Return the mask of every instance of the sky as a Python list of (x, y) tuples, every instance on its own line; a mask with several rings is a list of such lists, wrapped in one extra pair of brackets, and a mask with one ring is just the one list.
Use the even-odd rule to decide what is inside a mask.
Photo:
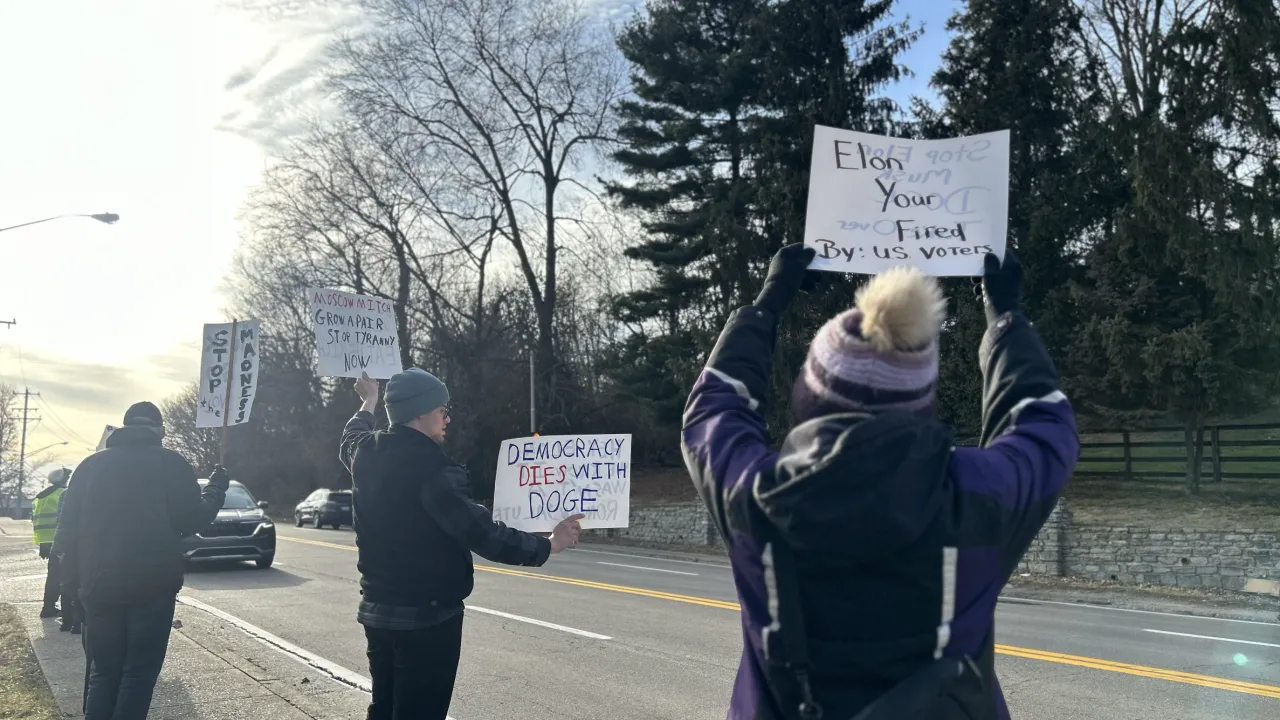
[[(28, 451), (46, 462), (37, 472), (74, 465), (93, 451), (106, 424), (118, 424), (127, 406), (141, 400), (161, 401), (198, 375), (201, 325), (227, 321), (226, 281), (234, 253), (245, 231), (237, 216), (273, 152), (300, 130), (314, 104), (314, 88), (324, 64), (326, 43), (360, 22), (359, 13), (343, 0), (63, 0), (0, 4), (0, 99), (0, 228), (59, 215), (113, 212), (121, 217), (113, 226), (76, 216), (0, 233), (0, 321), (17, 320), (14, 327), (0, 326), (0, 383), (33, 391), (31, 415), (41, 417), (28, 436)], [(961, 0), (900, 0), (896, 16), (924, 24), (925, 35), (902, 59), (917, 74), (889, 94), (900, 100), (928, 92), (927, 81), (947, 43), (944, 24)], [(624, 21), (635, 8), (630, 0), (590, 0), (603, 18)]]

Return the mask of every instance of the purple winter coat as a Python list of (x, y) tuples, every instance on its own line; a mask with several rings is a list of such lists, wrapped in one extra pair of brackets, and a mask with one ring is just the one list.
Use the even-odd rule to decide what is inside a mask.
[[(792, 697), (780, 697), (768, 679), (763, 632), (773, 623), (763, 555), (767, 544), (750, 518), (763, 518), (795, 552), (807, 638), (812, 657), (814, 694), (828, 720), (847, 720), (904, 678), (931, 662), (937, 650), (947, 657), (972, 656), (985, 678), (981, 696), (988, 698), (978, 717), (1005, 720), (1009, 715), (994, 672), (994, 613), (998, 595), (1059, 498), (1078, 458), (1079, 442), (1072, 408), (1059, 390), (1055, 368), (1032, 325), (1018, 313), (1004, 314), (988, 329), (978, 353), (984, 380), (981, 446), (954, 448), (950, 430), (937, 421), (913, 415), (833, 415), (804, 422), (790, 432), (780, 452), (772, 449), (759, 408), (767, 398), (777, 320), (768, 311), (750, 305), (731, 316), (688, 400), (682, 435), (684, 456), (695, 483), (727, 545), (742, 609), (744, 649), (728, 712), (729, 720), (770, 720), (796, 717)], [(939, 625), (943, 593), (939, 561), (943, 547), (956, 547), (955, 613), (947, 634)]]

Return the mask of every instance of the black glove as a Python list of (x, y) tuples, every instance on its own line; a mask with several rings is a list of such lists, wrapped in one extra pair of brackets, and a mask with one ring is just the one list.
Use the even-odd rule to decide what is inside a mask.
[(984, 259), (984, 276), (982, 282), (984, 301), (984, 309), (988, 325), (993, 324), (1000, 315), (1019, 310), (1020, 294), (1023, 273), (1021, 264), (1012, 248), (1007, 248), (1003, 264), (995, 254), (989, 252)]
[(41, 559), (48, 559), (50, 556), (50, 544), (46, 543), (40, 543), (39, 548), (39, 555)]
[(758, 307), (769, 311), (776, 316), (780, 316), (798, 292), (806, 286), (813, 284), (808, 267), (815, 257), (816, 251), (799, 243), (782, 247), (773, 257), (763, 286), (754, 304)]
[(230, 477), (226, 469), (220, 465), (215, 465), (213, 470), (209, 478), (209, 485), (220, 488), (224, 493), (229, 489)]

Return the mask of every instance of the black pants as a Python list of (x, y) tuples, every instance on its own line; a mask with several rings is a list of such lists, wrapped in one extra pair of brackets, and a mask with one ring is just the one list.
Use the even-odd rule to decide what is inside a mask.
[(61, 593), (61, 583), (60, 558), (50, 552), (51, 543), (41, 543), (41, 554), (48, 557), (47, 572), (43, 596), (43, 605), (46, 610), (55, 607)]
[(371, 678), (373, 683), (372, 697), (367, 716), (367, 720), (446, 720), (460, 656), (463, 614), (428, 628), (417, 630), (393, 630), (365, 627)]
[(85, 720), (145, 720), (151, 703), (153, 691), (166, 655), (176, 600), (175, 596), (167, 596), (146, 602), (127, 604), (102, 603), (83, 599), (86, 631), (84, 635), (90, 669), (85, 701)]

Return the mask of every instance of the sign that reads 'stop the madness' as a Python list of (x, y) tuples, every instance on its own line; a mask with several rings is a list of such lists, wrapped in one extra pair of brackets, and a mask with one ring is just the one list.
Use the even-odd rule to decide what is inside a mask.
[(631, 473), (631, 435), (583, 435), (522, 438), (504, 441), (499, 452), (494, 490), (493, 519), (528, 532), (549, 532), (564, 518), (580, 513), (586, 516), (581, 522), (582, 528), (623, 528), (628, 526)]
[[(248, 421), (256, 394), (259, 366), (260, 320), (250, 320), (237, 323), (207, 324), (203, 328), (200, 385), (196, 414), (196, 427), (203, 428), (240, 425)], [(230, 412), (224, 421), (223, 414), (229, 408)], [(235, 331), (234, 341), (232, 337), (233, 326)], [(226, 402), (230, 392), (230, 404)]]
[(908, 264), (934, 276), (973, 276), (983, 274), (983, 257), (989, 252), (1003, 258), (1006, 243), (1009, 173), (1009, 132), (1005, 131), (941, 140), (906, 140), (821, 126), (815, 128), (804, 242), (818, 252), (812, 269), (870, 274)]
[(317, 376), (359, 378), (363, 372), (376, 379), (387, 379), (403, 369), (394, 312), (390, 302), (380, 298), (325, 289), (307, 289), (316, 333), (318, 355)]

